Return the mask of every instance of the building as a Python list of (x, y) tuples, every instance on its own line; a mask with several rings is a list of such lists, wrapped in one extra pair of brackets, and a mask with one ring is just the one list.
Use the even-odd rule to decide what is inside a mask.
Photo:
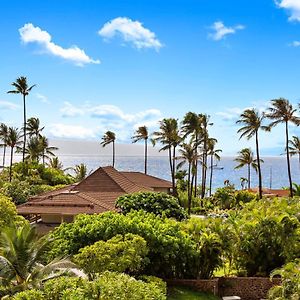
[(28, 202), (17, 207), (18, 213), (23, 216), (37, 220), (40, 226), (52, 227), (63, 222), (72, 222), (75, 216), (79, 214), (90, 214), (101, 213), (107, 211), (116, 211), (115, 204), (118, 197), (122, 195), (136, 192), (149, 191), (170, 193), (172, 186), (171, 182), (152, 176), (137, 172), (122, 172), (118, 171), (112, 167), (100, 167), (90, 175), (78, 184), (71, 185), (51, 192), (47, 192), (31, 198)]

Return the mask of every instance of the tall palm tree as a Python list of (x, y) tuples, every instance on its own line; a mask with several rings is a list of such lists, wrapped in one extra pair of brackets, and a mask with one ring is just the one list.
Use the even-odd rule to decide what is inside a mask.
[(149, 136), (148, 129), (146, 126), (141, 126), (136, 130), (135, 134), (132, 138), (132, 142), (135, 143), (141, 140), (144, 140), (144, 173), (147, 174), (147, 151), (148, 146), (147, 144)]
[(7, 93), (20, 94), (23, 96), (23, 116), (24, 120), (23, 125), (23, 163), (25, 158), (26, 137), (26, 96), (28, 96), (31, 91), (36, 85), (29, 86), (27, 82), (27, 78), (23, 76), (22, 76), (18, 78), (17, 77), (16, 81), (11, 84), (15, 89), (13, 90), (8, 91)]
[(290, 163), (289, 144), (289, 130), (288, 126), (290, 122), (298, 126), (299, 126), (300, 122), (300, 118), (296, 116), (296, 111), (293, 107), (289, 100), (282, 98), (271, 100), (271, 107), (268, 108), (268, 112), (266, 115), (266, 117), (273, 121), (269, 125), (270, 130), (279, 124), (283, 123), (285, 126), (285, 134), (286, 144), (285, 144), (287, 164), (288, 173), (289, 185), (290, 196), (293, 197), (293, 189), (291, 171)]
[(290, 156), (298, 155), (299, 168), (300, 166), (300, 138), (296, 136), (292, 136), (292, 140), (289, 140), (289, 152)]
[(58, 150), (58, 148), (57, 147), (49, 146), (49, 139), (44, 136), (39, 136), (39, 141), (41, 150), (42, 162), (44, 166), (45, 164), (45, 159), (50, 159), (50, 157), (54, 157), (56, 155), (52, 152)]
[(201, 114), (202, 137), (202, 175), (201, 194), (201, 198), (204, 198), (205, 195), (206, 185), (207, 170), (208, 144), (209, 137), (208, 130), (208, 126), (210, 126), (214, 124), (209, 122), (210, 118), (210, 116), (205, 114)]
[(244, 137), (248, 139), (249, 140), (253, 137), (255, 137), (256, 153), (256, 157), (258, 173), (259, 189), (259, 197), (261, 200), (262, 196), (262, 178), (260, 161), (259, 144), (259, 130), (269, 130), (269, 128), (268, 127), (263, 125), (264, 115), (262, 115), (255, 109), (247, 109), (240, 115), (240, 119), (235, 123), (244, 125), (237, 131), (240, 135), (240, 139)]
[(220, 158), (220, 153), (223, 151), (220, 149), (216, 149), (217, 140), (214, 138), (209, 138), (208, 141), (208, 150), (207, 154), (210, 158), (210, 171), (209, 190), (209, 196), (211, 196), (212, 192), (212, 191), (213, 171), (216, 166), (214, 164), (214, 160), (220, 161), (221, 157)]
[(41, 288), (43, 282), (49, 279), (61, 276), (71, 269), (77, 266), (66, 259), (56, 259), (52, 261), (47, 265), (43, 265), (43, 261), (47, 253), (48, 253), (51, 240), (48, 235), (41, 237), (37, 234), (36, 229), (27, 222), (18, 227), (13, 224), (1, 230), (0, 237), (0, 285), (3, 287), (12, 287), (15, 292), (32, 288)]
[(28, 119), (26, 125), (26, 131), (29, 136), (30, 137), (34, 136), (38, 137), (41, 136), (41, 132), (43, 131), (44, 127), (40, 127), (40, 122), (39, 118), (33, 117), (32, 117)]
[(114, 168), (115, 164), (115, 143), (116, 137), (115, 133), (111, 131), (107, 131), (102, 138), (102, 142), (101, 143), (102, 147), (104, 147), (112, 143), (112, 156), (113, 160), (112, 165)]
[[(25, 159), (34, 162), (39, 162), (40, 157), (42, 156), (43, 152), (41, 145), (41, 143), (39, 137), (33, 136), (34, 137), (30, 137), (27, 143), (25, 150)], [(18, 151), (19, 153), (21, 149), (18, 146)]]
[(178, 120), (173, 118), (165, 118), (159, 122), (160, 126), (160, 130), (153, 133), (153, 137), (152, 141), (154, 145), (157, 142), (162, 143), (162, 148), (158, 151), (163, 151), (168, 150), (169, 162), (171, 173), (172, 185), (173, 195), (176, 195), (176, 186), (175, 179), (176, 165), (175, 161), (176, 157), (176, 149), (181, 142), (182, 139), (179, 132)]
[[(257, 173), (258, 171), (258, 166), (257, 161), (254, 157), (254, 154), (250, 148), (243, 148), (242, 150), (238, 152), (238, 156), (235, 159), (235, 160), (238, 164), (235, 168), (235, 169), (239, 169), (245, 166), (247, 166), (247, 170), (248, 176), (247, 181), (248, 185), (248, 189), (252, 188), (251, 187), (251, 166)], [(263, 162), (263, 160), (260, 160), (260, 162)]]
[(195, 152), (195, 147), (194, 143), (190, 142), (191, 143), (184, 143), (182, 144), (180, 149), (179, 150), (180, 155), (176, 158), (182, 161), (178, 164), (178, 167), (182, 166), (185, 163), (189, 164), (188, 165), (187, 177), (188, 176), (187, 182), (188, 202), (188, 214), (190, 214), (191, 210), (192, 199), (193, 189), (193, 185), (191, 182), (191, 177), (193, 170), (194, 167), (195, 169), (196, 161), (198, 160), (198, 156), (196, 150)]
[(3, 152), (3, 159), (2, 166), (4, 169), (5, 164), (6, 150), (7, 146), (8, 130), (8, 126), (6, 124), (2, 123), (0, 125), (0, 139), (2, 140)]
[(22, 143), (21, 139), (21, 135), (18, 129), (18, 128), (9, 127), (8, 129), (7, 144), (10, 148), (11, 149), (10, 160), (9, 176), (9, 180), (11, 183), (12, 175), (12, 168), (14, 151), (15, 147), (16, 147)]
[[(181, 128), (183, 133), (184, 133), (183, 137), (185, 138), (189, 135), (191, 135), (193, 139), (195, 146), (195, 150), (197, 157), (198, 155), (198, 147), (201, 140), (202, 128), (202, 115), (194, 113), (195, 112), (188, 112), (184, 117), (182, 122), (182, 126)], [(196, 162), (194, 175), (192, 176), (195, 176), (194, 185), (194, 195), (196, 198), (197, 194), (197, 187), (198, 167), (198, 159)]]

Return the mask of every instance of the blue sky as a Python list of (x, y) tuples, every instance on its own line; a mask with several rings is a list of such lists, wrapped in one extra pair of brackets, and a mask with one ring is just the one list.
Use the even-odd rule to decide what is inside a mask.
[[(16, 77), (26, 75), (30, 83), (38, 84), (28, 99), (28, 116), (38, 116), (46, 127), (47, 133), (51, 138), (100, 140), (104, 131), (111, 130), (116, 132), (120, 142), (128, 142), (135, 127), (146, 124), (153, 130), (157, 128), (157, 121), (164, 117), (180, 118), (188, 111), (210, 114), (214, 125), (210, 133), (218, 139), (225, 154), (232, 154), (248, 143), (237, 141), (235, 119), (244, 108), (255, 106), (260, 109), (267, 107), (270, 99), (284, 97), (296, 104), (300, 101), (299, 85), (300, 77), (300, 0), (239, 0), (180, 0), (143, 0), (135, 1), (63, 0), (25, 1), (15, 1), (1, 0), (0, 6), (0, 121), (21, 127), (22, 119), (21, 100), (19, 96), (6, 94)], [(264, 154), (280, 154), (283, 141), (283, 129), (279, 127), (270, 134), (262, 136), (262, 149)], [(291, 128), (292, 133), (297, 134), (297, 128)]]

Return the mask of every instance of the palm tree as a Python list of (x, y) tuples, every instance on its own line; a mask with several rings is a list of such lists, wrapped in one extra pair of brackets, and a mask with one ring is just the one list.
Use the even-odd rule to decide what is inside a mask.
[[(34, 162), (39, 162), (39, 160), (42, 155), (43, 151), (41, 145), (41, 143), (39, 137), (33, 136), (32, 138), (31, 136), (27, 143), (25, 150), (25, 159)], [(18, 151), (19, 153), (21, 149), (18, 146)]]
[(59, 170), (63, 170), (63, 165), (59, 160), (59, 158), (55, 156), (55, 157), (50, 158), (48, 163), (47, 165), (51, 168)]
[(205, 195), (206, 185), (207, 167), (208, 139), (209, 141), (208, 126), (210, 126), (214, 124), (209, 122), (210, 118), (210, 116), (205, 114), (201, 114), (202, 135), (202, 143), (203, 147), (202, 152), (202, 177), (201, 194), (201, 198), (204, 198)]
[(141, 140), (144, 140), (144, 152), (144, 173), (147, 174), (147, 152), (148, 148), (147, 144), (149, 136), (148, 129), (146, 126), (141, 126), (136, 130), (135, 134), (132, 138), (132, 142), (135, 143)]
[(292, 140), (289, 140), (289, 152), (290, 156), (298, 155), (299, 168), (300, 166), (300, 138), (296, 136), (292, 136)]
[(45, 158), (50, 159), (50, 157), (54, 157), (56, 155), (52, 152), (58, 150), (58, 148), (57, 147), (49, 146), (49, 139), (44, 136), (40, 136), (39, 139), (40, 146), (41, 150), (42, 162), (44, 166), (45, 164)]
[(260, 162), (261, 162), (260, 158), (259, 147), (259, 138), (258, 134), (259, 130), (269, 130), (269, 128), (265, 126), (262, 125), (263, 120), (264, 116), (259, 113), (256, 109), (247, 109), (240, 115), (240, 119), (235, 123), (245, 125), (236, 132), (241, 133), (240, 138), (246, 137), (249, 141), (252, 137), (255, 137), (256, 151), (256, 157), (258, 173), (259, 189), (259, 197), (261, 200), (262, 196), (262, 179)]
[[(251, 187), (251, 166), (257, 173), (258, 169), (258, 166), (257, 161), (254, 157), (254, 155), (251, 149), (249, 148), (243, 148), (242, 150), (238, 152), (238, 155), (236, 159), (235, 157), (235, 161), (239, 164), (235, 167), (235, 169), (239, 169), (245, 166), (247, 166), (248, 172), (248, 179), (247, 177), (248, 189), (252, 188)], [(263, 162), (263, 160), (260, 160), (260, 162)]]
[(217, 142), (217, 140), (213, 138), (209, 138), (208, 141), (208, 147), (207, 155), (210, 156), (210, 171), (209, 190), (209, 196), (211, 196), (212, 192), (212, 187), (213, 171), (216, 166), (214, 164), (214, 160), (220, 161), (221, 158), (219, 154), (223, 151), (220, 149), (215, 149)]
[(285, 126), (285, 132), (286, 146), (285, 144), (287, 164), (289, 184), (290, 196), (293, 197), (293, 188), (292, 181), (290, 164), (289, 143), (289, 131), (288, 126), (290, 122), (298, 126), (299, 126), (300, 122), (300, 118), (295, 115), (296, 111), (290, 103), (289, 100), (282, 98), (271, 100), (271, 107), (268, 108), (268, 112), (265, 116), (273, 121), (269, 125), (270, 130), (279, 124), (283, 123)]
[(9, 127), (8, 129), (7, 144), (10, 147), (11, 151), (10, 163), (9, 176), (9, 180), (11, 183), (12, 176), (12, 172), (13, 156), (15, 147), (16, 147), (22, 143), (21, 139), (21, 135), (18, 129), (18, 128)]
[(111, 131), (107, 131), (102, 138), (102, 142), (101, 143), (102, 147), (104, 147), (112, 143), (112, 155), (113, 161), (112, 165), (114, 168), (115, 164), (115, 143), (116, 137), (115, 133)]
[(0, 139), (1, 139), (3, 143), (2, 142), (3, 150), (3, 161), (2, 166), (4, 169), (5, 163), (6, 152), (7, 144), (8, 130), (8, 126), (6, 124), (2, 123), (0, 125)]
[(34, 136), (38, 137), (41, 136), (41, 132), (43, 131), (44, 127), (40, 127), (40, 122), (39, 118), (32, 117), (27, 120), (26, 127), (26, 131), (29, 136), (30, 137)]
[(85, 177), (86, 179), (87, 173), (87, 166), (85, 164), (81, 163), (81, 164), (75, 166), (75, 168), (73, 168), (73, 170), (75, 173), (75, 177), (77, 181), (82, 181)]
[(48, 234), (40, 238), (37, 233), (35, 227), (33, 227), (27, 222), (18, 227), (13, 224), (1, 230), (0, 239), (0, 286), (12, 287), (15, 292), (32, 288), (41, 288), (43, 282), (49, 279), (57, 277), (67, 273), (72, 268), (76, 268), (76, 265), (65, 259), (55, 259), (45, 266), (42, 262), (49, 250), (51, 240)]
[(193, 191), (193, 185), (191, 182), (191, 177), (194, 167), (195, 169), (196, 161), (198, 160), (198, 156), (196, 150), (195, 152), (195, 148), (194, 143), (190, 142), (191, 143), (184, 143), (182, 144), (180, 150), (179, 148), (179, 153), (182, 154), (176, 158), (182, 161), (178, 164), (178, 167), (180, 167), (185, 163), (189, 164), (188, 165), (188, 169), (187, 174), (188, 178), (187, 182), (188, 200), (188, 214), (190, 214), (191, 210), (192, 197)]
[(23, 76), (22, 76), (18, 78), (17, 77), (16, 81), (11, 84), (15, 89), (13, 90), (8, 91), (7, 93), (20, 94), (22, 94), (23, 98), (23, 115), (24, 119), (23, 126), (23, 163), (25, 158), (26, 137), (26, 96), (28, 96), (33, 87), (37, 86), (35, 85), (33, 85), (29, 87), (27, 82), (27, 78)]
[(175, 163), (176, 155), (176, 148), (180, 143), (182, 139), (179, 133), (178, 120), (171, 118), (165, 118), (159, 122), (160, 126), (160, 131), (154, 132), (152, 142), (154, 143), (159, 142), (162, 144), (162, 148), (158, 151), (163, 151), (168, 150), (169, 162), (171, 173), (172, 185), (173, 195), (176, 195), (176, 190), (175, 177), (176, 167)]
[[(202, 115), (197, 114), (192, 112), (188, 112), (184, 117), (183, 121), (182, 122), (182, 130), (184, 134), (185, 139), (188, 135), (192, 135), (195, 145), (195, 150), (197, 157), (198, 155), (198, 147), (200, 142), (202, 131)], [(197, 194), (197, 187), (198, 167), (198, 159), (196, 162), (194, 176), (195, 176), (194, 185), (194, 195), (196, 198)]]

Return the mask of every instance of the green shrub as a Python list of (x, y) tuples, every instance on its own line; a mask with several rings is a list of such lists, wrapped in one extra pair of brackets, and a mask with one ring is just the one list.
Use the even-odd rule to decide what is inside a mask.
[(227, 187), (218, 188), (213, 196), (213, 202), (214, 204), (222, 209), (230, 209), (234, 207), (235, 205), (235, 198), (234, 196), (235, 190), (233, 186), (225, 186)]
[(73, 255), (78, 253), (80, 249), (86, 246), (91, 245), (100, 240), (106, 241), (119, 234), (124, 235), (128, 233), (136, 234), (142, 237), (146, 240), (149, 251), (148, 257), (149, 262), (144, 271), (149, 274), (169, 278), (191, 276), (188, 265), (194, 263), (194, 256), (198, 256), (195, 250), (195, 245), (186, 232), (181, 230), (180, 223), (170, 219), (164, 218), (147, 213), (143, 211), (133, 211), (126, 215), (109, 212), (98, 215), (79, 215), (72, 224), (63, 223), (52, 234), (55, 240), (50, 255), (54, 257), (62, 255)]
[(254, 200), (258, 200), (257, 195), (246, 190), (242, 190), (240, 191), (236, 191), (234, 195), (235, 200), (235, 204), (238, 206), (243, 206), (243, 204), (248, 203)]
[(2, 226), (7, 226), (9, 223), (14, 221), (18, 218), (17, 213), (16, 207), (9, 197), (8, 197), (4, 195), (0, 194), (0, 228), (4, 227)]
[(74, 260), (85, 272), (93, 277), (96, 273), (100, 273), (106, 271), (126, 272), (133, 273), (137, 271), (143, 267), (148, 250), (146, 242), (142, 237), (129, 233), (124, 236), (120, 235), (115, 236), (106, 242), (104, 241), (99, 241), (90, 246), (87, 246), (79, 250), (79, 254), (75, 255)]
[(13, 202), (17, 205), (21, 204), (26, 202), (29, 197), (32, 196), (30, 188), (30, 184), (26, 181), (13, 180), (12, 182), (8, 182), (4, 184), (0, 191), (5, 195), (12, 198)]
[(143, 210), (150, 213), (153, 213), (160, 216), (164, 215), (169, 218), (174, 218), (180, 220), (187, 218), (187, 215), (184, 210), (179, 204), (178, 200), (174, 197), (165, 193), (147, 192), (140, 192), (127, 195), (120, 196), (116, 203), (116, 207), (121, 209), (121, 212), (125, 214), (129, 213), (132, 210)]
[(42, 291), (36, 290), (32, 289), (34, 290), (28, 290), (21, 292), (17, 294), (13, 297), (10, 299), (15, 300), (46, 300), (46, 298), (44, 296)]
[(281, 285), (278, 285), (271, 288), (268, 294), (268, 300), (293, 300), (300, 299), (300, 260), (298, 259), (294, 261), (287, 264), (281, 268), (273, 271), (271, 275), (271, 280), (275, 276), (281, 276)]

